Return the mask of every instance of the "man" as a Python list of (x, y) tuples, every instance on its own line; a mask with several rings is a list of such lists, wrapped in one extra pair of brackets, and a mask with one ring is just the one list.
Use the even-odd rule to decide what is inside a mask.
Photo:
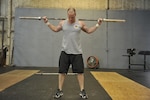
[(82, 55), (82, 50), (80, 40), (80, 32), (81, 30), (88, 34), (93, 33), (99, 26), (102, 22), (102, 20), (103, 19), (99, 18), (97, 24), (92, 27), (88, 28), (83, 21), (80, 21), (76, 19), (76, 12), (75, 8), (70, 8), (67, 10), (67, 14), (68, 18), (65, 20), (60, 21), (58, 25), (56, 26), (55, 26), (49, 22), (46, 16), (42, 17), (42, 18), (44, 21), (52, 31), (57, 32), (61, 31), (62, 29), (64, 32), (64, 34), (62, 42), (62, 49), (59, 61), (59, 70), (58, 85), (58, 89), (54, 97), (55, 98), (57, 99), (64, 95), (62, 90), (65, 77), (69, 69), (69, 66), (72, 65), (72, 69), (73, 73), (78, 73), (77, 75), (78, 83), (79, 81), (80, 90), (80, 94), (79, 94), (83, 99), (87, 99), (88, 97), (85, 91), (84, 86), (84, 67)]

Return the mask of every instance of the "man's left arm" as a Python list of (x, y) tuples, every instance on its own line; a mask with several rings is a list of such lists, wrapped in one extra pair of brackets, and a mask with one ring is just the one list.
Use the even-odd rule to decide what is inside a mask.
[(82, 26), (82, 28), (81, 29), (88, 34), (90, 34), (94, 32), (94, 30), (95, 32), (97, 28), (101, 25), (102, 21), (101, 17), (100, 19), (99, 17), (97, 24), (92, 27), (88, 28), (84, 22), (80, 22)]

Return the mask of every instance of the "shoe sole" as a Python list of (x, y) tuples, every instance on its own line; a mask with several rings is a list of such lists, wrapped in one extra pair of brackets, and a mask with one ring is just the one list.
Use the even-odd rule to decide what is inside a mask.
[(54, 99), (58, 99), (62, 97), (64, 95), (62, 94), (58, 97), (54, 96), (53, 95)]
[(88, 96), (84, 97), (80, 94), (79, 94), (82, 99), (88, 99)]

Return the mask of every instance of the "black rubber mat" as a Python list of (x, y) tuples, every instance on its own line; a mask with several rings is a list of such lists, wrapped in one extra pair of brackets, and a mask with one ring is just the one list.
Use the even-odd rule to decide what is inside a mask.
[[(36, 74), (32, 76), (10, 87), (1, 92), (0, 93), (0, 100), (55, 100), (53, 97), (54, 93), (55, 94), (58, 84), (58, 76), (56, 75), (36, 75)], [(111, 100), (110, 96), (105, 92), (105, 91), (94, 78), (90, 73), (90, 71), (85, 71), (85, 88), (87, 93), (89, 97), (88, 100)], [(68, 75), (65, 80), (63, 90), (64, 94), (62, 98), (58, 100), (82, 100), (79, 95), (79, 87), (76, 75)], [(40, 72), (57, 72), (57, 68), (31, 68), (34, 69), (38, 69), (42, 71)], [(30, 68), (22, 68), (25, 69), (32, 69)]]

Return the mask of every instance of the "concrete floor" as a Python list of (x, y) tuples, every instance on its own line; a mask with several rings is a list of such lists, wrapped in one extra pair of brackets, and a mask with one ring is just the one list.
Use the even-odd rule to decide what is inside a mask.
[[(54, 94), (57, 88), (58, 75), (36, 75), (36, 74), (8, 88), (1, 92), (0, 93), (0, 100), (54, 100), (53, 97)], [(150, 88), (150, 71), (143, 72), (145, 71), (141, 70), (126, 70), (100, 69), (91, 69), (85, 68), (85, 88), (89, 97), (89, 99), (87, 100), (111, 100), (111, 98), (106, 92), (103, 88), (91, 74), (90, 71), (105, 71), (105, 72), (109, 71), (117, 72), (124, 76), (129, 78), (149, 88)], [(63, 91), (64, 92), (64, 96), (60, 99), (58, 100), (82, 100), (79, 96), (79, 87), (78, 82), (76, 78), (76, 75), (68, 75), (65, 80)], [(0, 67), (0, 74), (7, 72), (11, 70), (18, 69), (28, 69), (32, 70), (33, 69), (37, 69), (41, 71), (39, 72), (43, 72), (47, 73), (52, 72), (54, 73), (57, 72), (58, 68), (54, 67), (45, 67), (8, 67), (4, 68)]]

